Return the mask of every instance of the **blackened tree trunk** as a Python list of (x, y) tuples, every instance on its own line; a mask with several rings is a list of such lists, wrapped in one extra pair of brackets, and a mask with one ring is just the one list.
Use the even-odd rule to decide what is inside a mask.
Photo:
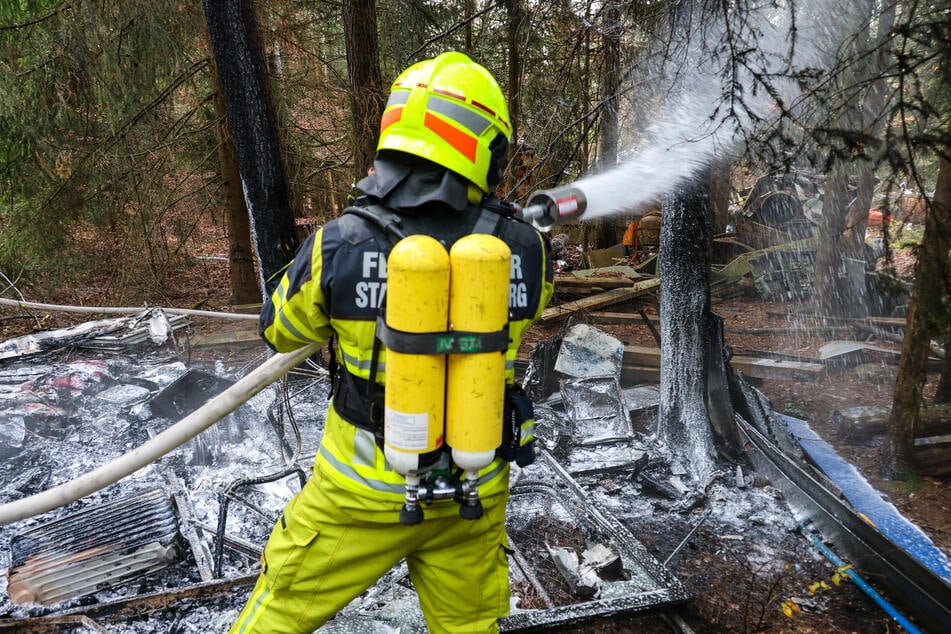
[(375, 0), (345, 0), (342, 4), (342, 12), (350, 88), (351, 121), (352, 125), (354, 177), (358, 179), (365, 175), (375, 156), (380, 120), (384, 106), (381, 73), (379, 64), (376, 7)]
[(709, 250), (711, 230), (709, 214), (709, 174), (703, 173), (664, 197), (662, 204), (662, 223), (659, 254), (661, 342), (660, 404), (658, 414), (658, 431), (673, 455), (674, 463), (698, 481), (715, 469), (715, 453), (710, 418), (707, 411), (705, 373), (707, 348), (706, 341), (710, 328)]
[(202, 0), (226, 108), (228, 120), (235, 146), (244, 197), (248, 209), (253, 240), (259, 265), (259, 288), (266, 293), (266, 282), (292, 259), (299, 244), (289, 200), (289, 188), (283, 162), (274, 109), (267, 81), (263, 51), (252, 3), (248, 0)]
[(213, 100), (216, 117), (216, 133), (218, 140), (218, 151), (226, 213), (229, 244), (229, 263), (231, 294), (231, 303), (235, 305), (252, 304), (260, 300), (261, 294), (256, 278), (252, 250), (249, 214), (244, 200), (235, 146), (227, 120), (226, 107), (220, 84), (216, 66), (212, 63)]
[(949, 256), (951, 241), (951, 147), (944, 147), (934, 196), (926, 208), (925, 227), (916, 265), (914, 285), (909, 303), (897, 381), (885, 444), (882, 449), (881, 477), (904, 480), (912, 471), (914, 440), (921, 421), (920, 408), (923, 402), (922, 392), (926, 379), (928, 354), (931, 340), (947, 333), (948, 313), (948, 298), (951, 291), (951, 262)]

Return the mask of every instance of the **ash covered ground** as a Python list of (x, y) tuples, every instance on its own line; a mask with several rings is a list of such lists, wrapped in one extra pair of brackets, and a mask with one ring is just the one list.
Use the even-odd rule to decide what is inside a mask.
[[(538, 433), (546, 455), (529, 468), (514, 471), (509, 530), (518, 555), (512, 559), (513, 629), (534, 623), (548, 631), (607, 632), (655, 632), (667, 627), (675, 617), (702, 632), (829, 631), (888, 632), (895, 628), (851, 583), (833, 584), (834, 569), (803, 536), (781, 493), (753, 470), (726, 463), (702, 484), (673, 478), (664, 452), (651, 434), (658, 390), (649, 385), (624, 389), (624, 409), (632, 411), (631, 426), (590, 422), (604, 412), (591, 412), (582, 436), (567, 410), (573, 400), (557, 393), (537, 406)], [(138, 445), (175, 421), (153, 411), (157, 396), (192, 369), (228, 382), (238, 378), (263, 357), (259, 348), (204, 356), (199, 361), (187, 362), (178, 350), (162, 348), (110, 353), (77, 350), (6, 363), (0, 376), (3, 415), (0, 502), (18, 499), (83, 474)], [(188, 512), (187, 524), (212, 556), (222, 491), (239, 479), (284, 472), (295, 445), (294, 428), (280, 404), (288, 398), (300, 436), (299, 465), (309, 470), (319, 438), (329, 383), (322, 378), (296, 377), (284, 389), (267, 389), (213, 428), (154, 465), (68, 507), (0, 529), (0, 568), (12, 567), (11, 538), (55, 518), (148, 489), (179, 490)], [(53, 614), (83, 614), (110, 633), (226, 631), (248, 593), (250, 581), (165, 603), (157, 599), (123, 610), (124, 601), (218, 582), (203, 578), (187, 540), (180, 541), (180, 559), (163, 570), (49, 607), (11, 603), (5, 574), (0, 581), (0, 619), (24, 632), (30, 618)], [(321, 630), (329, 632), (425, 632), (410, 584), (398, 569)], [(247, 551), (262, 547), (274, 519), (298, 486), (292, 474), (240, 491), (243, 501), (231, 503), (226, 534)], [(620, 562), (600, 574), (594, 591), (572, 581), (566, 555), (581, 555), (593, 546), (606, 546)], [(221, 578), (247, 580), (258, 570), (255, 556), (237, 547), (223, 548)], [(531, 616), (551, 606), (561, 613), (550, 625)], [(659, 594), (670, 602), (661, 611), (643, 612)], [(66, 623), (58, 631), (96, 631), (92, 625)], [(598, 402), (596, 393), (574, 401)]]

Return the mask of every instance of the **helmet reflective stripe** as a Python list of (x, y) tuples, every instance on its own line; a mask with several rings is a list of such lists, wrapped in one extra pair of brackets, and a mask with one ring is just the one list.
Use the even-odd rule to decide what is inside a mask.
[(470, 104), (486, 112), (504, 126), (506, 136), (510, 135), (511, 127), (508, 121), (503, 118), (491, 108), (475, 100), (471, 100)]
[(381, 119), (380, 130), (381, 134), (388, 127), (401, 119), (403, 110), (402, 106), (404, 106), (408, 100), (410, 95), (410, 91), (393, 91), (389, 97), (384, 112)]
[(387, 109), (384, 113), (381, 119), (380, 132), (383, 133), (388, 127), (402, 118), (403, 107), (401, 106), (391, 109)]
[(464, 156), (474, 163), (476, 160), (476, 154), (478, 146), (476, 138), (460, 130), (427, 112), (424, 118), (424, 125), (437, 134)]
[(394, 90), (389, 97), (385, 107), (388, 108), (395, 105), (405, 105), (409, 99), (410, 91)]
[(432, 94), (428, 99), (427, 104), (428, 111), (436, 112), (465, 127), (475, 135), (480, 136), (492, 124), (487, 118), (462, 106)]

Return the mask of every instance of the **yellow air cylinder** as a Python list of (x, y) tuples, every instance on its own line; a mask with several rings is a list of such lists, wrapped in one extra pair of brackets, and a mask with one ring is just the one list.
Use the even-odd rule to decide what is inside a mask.
[[(483, 353), (449, 354), (446, 394), (446, 441), (452, 449), (453, 462), (471, 475), (491, 463), (501, 442), (505, 380), (505, 351)], [(459, 239), (450, 250), (451, 270), (449, 323), (451, 330), (487, 333), (501, 330), (508, 321), (508, 304), (511, 251), (502, 240), (488, 234), (472, 234)], [(459, 342), (461, 348), (466, 347), (466, 338)]]
[[(444, 441), (444, 411), (446, 360), (444, 355), (404, 354), (387, 349), (385, 377), (384, 455), (396, 471), (404, 475), (417, 472), (433, 452), (439, 449)], [(444, 246), (431, 236), (413, 235), (403, 239), (394, 246), (387, 261), (386, 322), (391, 329), (414, 333), (443, 332), (447, 329), (450, 274), (449, 256)]]

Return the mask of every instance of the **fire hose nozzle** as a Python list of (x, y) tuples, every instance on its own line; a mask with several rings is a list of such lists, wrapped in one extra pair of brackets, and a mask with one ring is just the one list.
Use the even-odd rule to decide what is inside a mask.
[(546, 229), (554, 225), (568, 223), (583, 215), (587, 206), (587, 198), (581, 190), (572, 185), (548, 190), (541, 190), (532, 194), (527, 204), (520, 212), (520, 217), (525, 220), (531, 222), (539, 229)]

